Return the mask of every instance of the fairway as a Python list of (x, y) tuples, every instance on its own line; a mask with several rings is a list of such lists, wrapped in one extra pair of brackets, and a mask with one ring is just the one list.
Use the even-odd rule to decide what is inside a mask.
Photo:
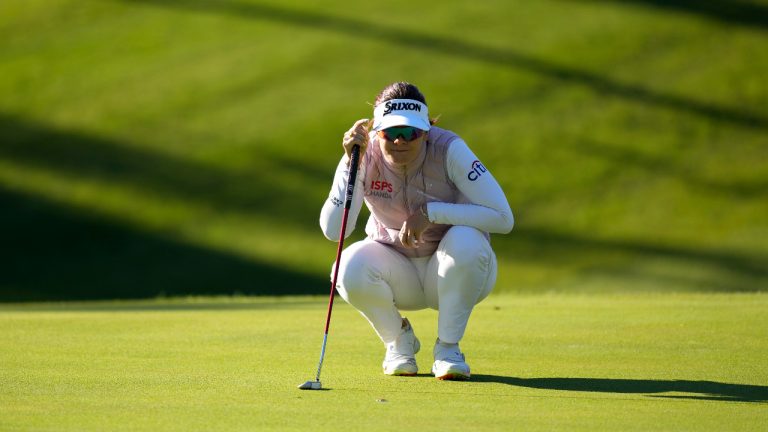
[(299, 391), (295, 386), (314, 377), (325, 311), (324, 299), (315, 297), (269, 298), (209, 298), (124, 302), (5, 305), (0, 307), (0, 430), (112, 431), (129, 430), (367, 430), (419, 429), (427, 430), (763, 430), (768, 419), (767, 318), (768, 297), (762, 294), (503, 295), (493, 295), (476, 308), (463, 346), (474, 372), (471, 382), (441, 382), (428, 375), (435, 332), (435, 312), (423, 311), (408, 314), (424, 346), (417, 357), (421, 374), (413, 378), (386, 377), (379, 372), (383, 349), (364, 319), (341, 300), (336, 306), (322, 379), (325, 391)]
[[(0, 249), (0, 301), (99, 300), (196, 295), (322, 295), (334, 247), (319, 233), (317, 220), (341, 153), (341, 137), (354, 121), (370, 114), (374, 95), (392, 81), (407, 80), (420, 86), (440, 127), (458, 132), (502, 186), (517, 220), (513, 234), (492, 238), (499, 261), (498, 291), (662, 291), (755, 292), (768, 287), (768, 84), (768, 2), (613, 1), (599, 0), (389, 2), (385, 9), (374, 3), (333, 0), (324, 2), (248, 0), (4, 0), (0, 12), (0, 239), (14, 247)], [(354, 239), (362, 237), (365, 211)]]

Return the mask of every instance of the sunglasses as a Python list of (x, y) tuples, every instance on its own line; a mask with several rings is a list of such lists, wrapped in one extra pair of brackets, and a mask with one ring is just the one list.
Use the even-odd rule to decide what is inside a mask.
[(410, 126), (403, 126), (399, 127), (392, 127), (378, 131), (378, 135), (386, 140), (394, 142), (397, 138), (401, 137), (407, 141), (412, 141), (420, 137), (424, 132), (420, 129)]

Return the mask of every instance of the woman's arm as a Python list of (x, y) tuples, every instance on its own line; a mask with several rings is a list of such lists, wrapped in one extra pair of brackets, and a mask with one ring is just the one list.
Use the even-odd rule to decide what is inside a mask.
[(447, 159), (448, 174), (450, 178), (462, 193), (472, 203), (466, 204), (457, 204), (437, 202), (431, 202), (427, 204), (427, 211), (430, 222), (443, 224), (471, 226), (483, 231), (494, 233), (507, 233), (512, 230), (514, 223), (514, 218), (506, 197), (499, 184), (491, 174), (479, 161), (463, 140), (457, 139), (452, 142), (448, 150)]
[[(322, 208), (320, 216), (320, 226), (326, 238), (333, 241), (338, 241), (341, 228), (346, 192), (347, 180), (349, 176), (349, 161), (348, 156), (344, 155), (338, 165), (335, 173), (333, 183), (329, 195)], [(344, 238), (347, 238), (354, 230), (357, 218), (362, 207), (364, 192), (365, 164), (360, 164), (353, 194), (352, 204), (349, 212), (346, 230)]]

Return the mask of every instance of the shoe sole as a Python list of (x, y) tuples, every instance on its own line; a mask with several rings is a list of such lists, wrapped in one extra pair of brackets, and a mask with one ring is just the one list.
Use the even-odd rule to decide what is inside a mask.
[(389, 372), (385, 371), (384, 370), (384, 374), (390, 376), (415, 376), (417, 375), (417, 371), (405, 370), (396, 370), (398, 369)]
[(395, 367), (394, 369), (390, 370), (384, 369), (383, 372), (385, 375), (392, 376), (416, 376), (419, 369), (414, 370), (411, 368), (399, 368)]
[(439, 376), (435, 376), (439, 380), (460, 381), (466, 381), (470, 379), (470, 376), (462, 373), (449, 373)]
[(403, 372), (395, 371), (395, 372), (388, 374), (385, 375), (394, 376), (417, 376), (417, 373), (409, 372)]

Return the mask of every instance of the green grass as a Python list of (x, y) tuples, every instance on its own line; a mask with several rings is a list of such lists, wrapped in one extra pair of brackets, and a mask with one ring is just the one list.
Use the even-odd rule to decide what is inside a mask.
[[(768, 278), (768, 1), (596, 0), (390, 2), (211, 0), (4, 0), (0, 12), (0, 430), (226, 430), (335, 428), (354, 430), (430, 429), (571, 430), (761, 430), (766, 423), (766, 292)], [(330, 392), (300, 392), (294, 387), (314, 375), (324, 313), (323, 299), (303, 295), (325, 293), (336, 247), (321, 236), (316, 222), (340, 154), (340, 137), (353, 121), (371, 114), (370, 103), (383, 86), (399, 79), (419, 84), (440, 124), (461, 134), (504, 187), (518, 222), (512, 234), (491, 238), (500, 262), (496, 294), (479, 306), (463, 344), (476, 375), (470, 383), (443, 383), (426, 376), (397, 380), (380, 376), (381, 347), (362, 318), (344, 304), (337, 307), (323, 380)], [(418, 363), (427, 372), (435, 318), (431, 311), (410, 315), (425, 346)], [(111, 299), (151, 299), (132, 302), (86, 302)]]
[(697, 294), (545, 295), (493, 295), (476, 308), (463, 346), (474, 372), (471, 382), (441, 382), (427, 375), (431, 362), (431, 342), (435, 337), (436, 314), (431, 310), (408, 314), (425, 348), (416, 356), (423, 373), (413, 378), (384, 377), (379, 370), (384, 348), (363, 318), (341, 300), (336, 304), (322, 380), (328, 391), (311, 392), (295, 389), (298, 384), (314, 376), (322, 335), (325, 299), (313, 297), (162, 300), (143, 302), (114, 302), (7, 305), (0, 308), (0, 380), (0, 430), (79, 430), (391, 430), (404, 428), (438, 430), (762, 430), (767, 420), (768, 376), (763, 360), (768, 354), (766, 296), (762, 294)]
[(469, 2), (389, 2), (387, 6), (339, 0), (325, 2), (228, 0), (9, 0), (0, 7), (0, 235), (16, 247), (3, 249), (0, 256), (13, 270), (0, 276), (0, 298), (10, 300), (144, 298), (164, 294), (321, 294), (334, 249), (319, 233), (316, 220), (340, 152), (339, 137), (354, 120), (371, 114), (369, 103), (384, 85), (401, 78), (419, 84), (442, 125), (461, 134), (502, 184), (518, 220), (514, 234), (493, 239), (500, 259), (499, 291), (763, 291), (768, 284), (768, 223), (768, 84), (764, 78), (768, 65), (768, 2), (612, 1)]

